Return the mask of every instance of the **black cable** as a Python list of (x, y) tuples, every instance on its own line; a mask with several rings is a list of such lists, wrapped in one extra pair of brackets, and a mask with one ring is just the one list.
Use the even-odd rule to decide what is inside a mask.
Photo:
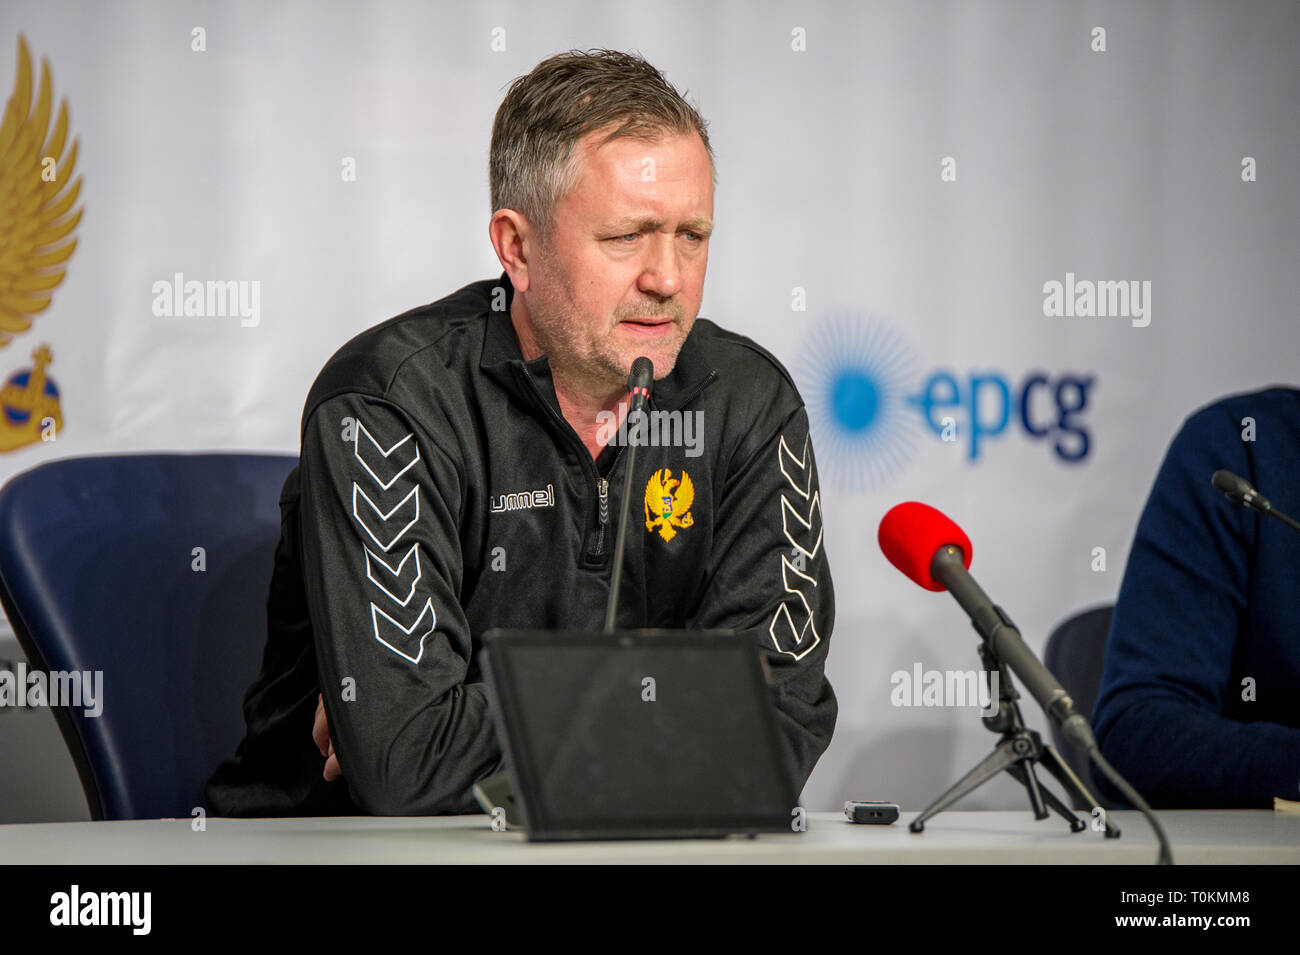
[(1144, 814), (1155, 832), (1159, 843), (1158, 865), (1174, 865), (1172, 852), (1165, 833), (1150, 807), (1137, 791), (1104, 759), (1098, 746), (1094, 745), (1089, 749), (1088, 754), (1095, 764), (1126, 800)]

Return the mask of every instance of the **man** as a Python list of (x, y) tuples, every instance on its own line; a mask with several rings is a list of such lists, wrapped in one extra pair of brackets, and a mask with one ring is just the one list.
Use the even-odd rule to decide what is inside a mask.
[[(1224, 468), (1249, 480), (1285, 514), (1300, 514), (1300, 389), (1276, 388), (1224, 398), (1190, 415), (1170, 446), (1141, 517), (1114, 613), (1093, 724), (1103, 755), (1156, 808), (1267, 808), (1275, 797), (1300, 800), (1300, 636), (1296, 626), (1300, 533), (1230, 501), (1210, 485), (1213, 472)], [(1102, 793), (1114, 799), (1119, 795), (1094, 772)]]
[(512, 85), (495, 118), (490, 155), (492, 207), (489, 236), (505, 273), (376, 326), (347, 343), (320, 372), (303, 409), (301, 461), (282, 494), (283, 529), (268, 605), (269, 635), (261, 674), (245, 696), (247, 736), (206, 788), (209, 808), (218, 815), (476, 813), (471, 787), (503, 764), (480, 670), (480, 634), (493, 627), (598, 629), (602, 625), (624, 475), (617, 429), (633, 358), (650, 357), (656, 378), (650, 405), (661, 421), (678, 422), (677, 439), (638, 449), (618, 626), (743, 630), (768, 658), (778, 722), (797, 787), (801, 787), (832, 736), (838, 705), (823, 670), (834, 618), (834, 595), (824, 549), (817, 477), (803, 404), (786, 371), (761, 346), (697, 317), (712, 227), (714, 171), (705, 123), (656, 69), (638, 57), (610, 51), (573, 52), (544, 61)]

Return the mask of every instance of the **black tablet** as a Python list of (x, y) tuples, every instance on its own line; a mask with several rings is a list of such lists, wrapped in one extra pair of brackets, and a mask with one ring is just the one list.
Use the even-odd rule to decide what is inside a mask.
[(795, 831), (797, 799), (757, 651), (751, 639), (727, 631), (620, 631), (612, 634), (568, 631), (493, 630), (484, 635), (486, 672), (497, 730), (529, 841), (702, 837)]

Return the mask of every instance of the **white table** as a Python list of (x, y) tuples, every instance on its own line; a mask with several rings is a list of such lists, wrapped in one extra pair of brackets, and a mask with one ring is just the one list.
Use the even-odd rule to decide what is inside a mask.
[[(917, 813), (907, 812), (889, 827), (850, 824), (840, 813), (808, 813), (806, 832), (730, 839), (529, 844), (520, 831), (493, 832), (487, 815), (419, 818), (343, 817), (245, 820), (208, 818), (205, 832), (192, 831), (190, 819), (0, 825), (0, 859), (5, 864), (139, 864), (420, 863), (457, 864), (653, 863), (1084, 864), (1153, 864), (1157, 845), (1150, 827), (1138, 812), (1117, 812), (1112, 815), (1124, 835), (1113, 841), (1090, 829), (1073, 834), (1058, 817), (1036, 822), (1027, 811), (945, 812), (927, 822), (925, 833), (913, 834), (905, 826)], [(1300, 814), (1280, 814), (1266, 809), (1159, 812), (1178, 864), (1300, 864)]]

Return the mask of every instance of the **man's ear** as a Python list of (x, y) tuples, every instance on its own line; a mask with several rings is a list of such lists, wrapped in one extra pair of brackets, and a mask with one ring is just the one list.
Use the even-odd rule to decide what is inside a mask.
[(515, 210), (501, 209), (492, 214), (489, 224), (489, 238), (501, 264), (517, 293), (527, 291), (529, 287), (529, 255), (537, 245), (535, 232), (526, 218)]

